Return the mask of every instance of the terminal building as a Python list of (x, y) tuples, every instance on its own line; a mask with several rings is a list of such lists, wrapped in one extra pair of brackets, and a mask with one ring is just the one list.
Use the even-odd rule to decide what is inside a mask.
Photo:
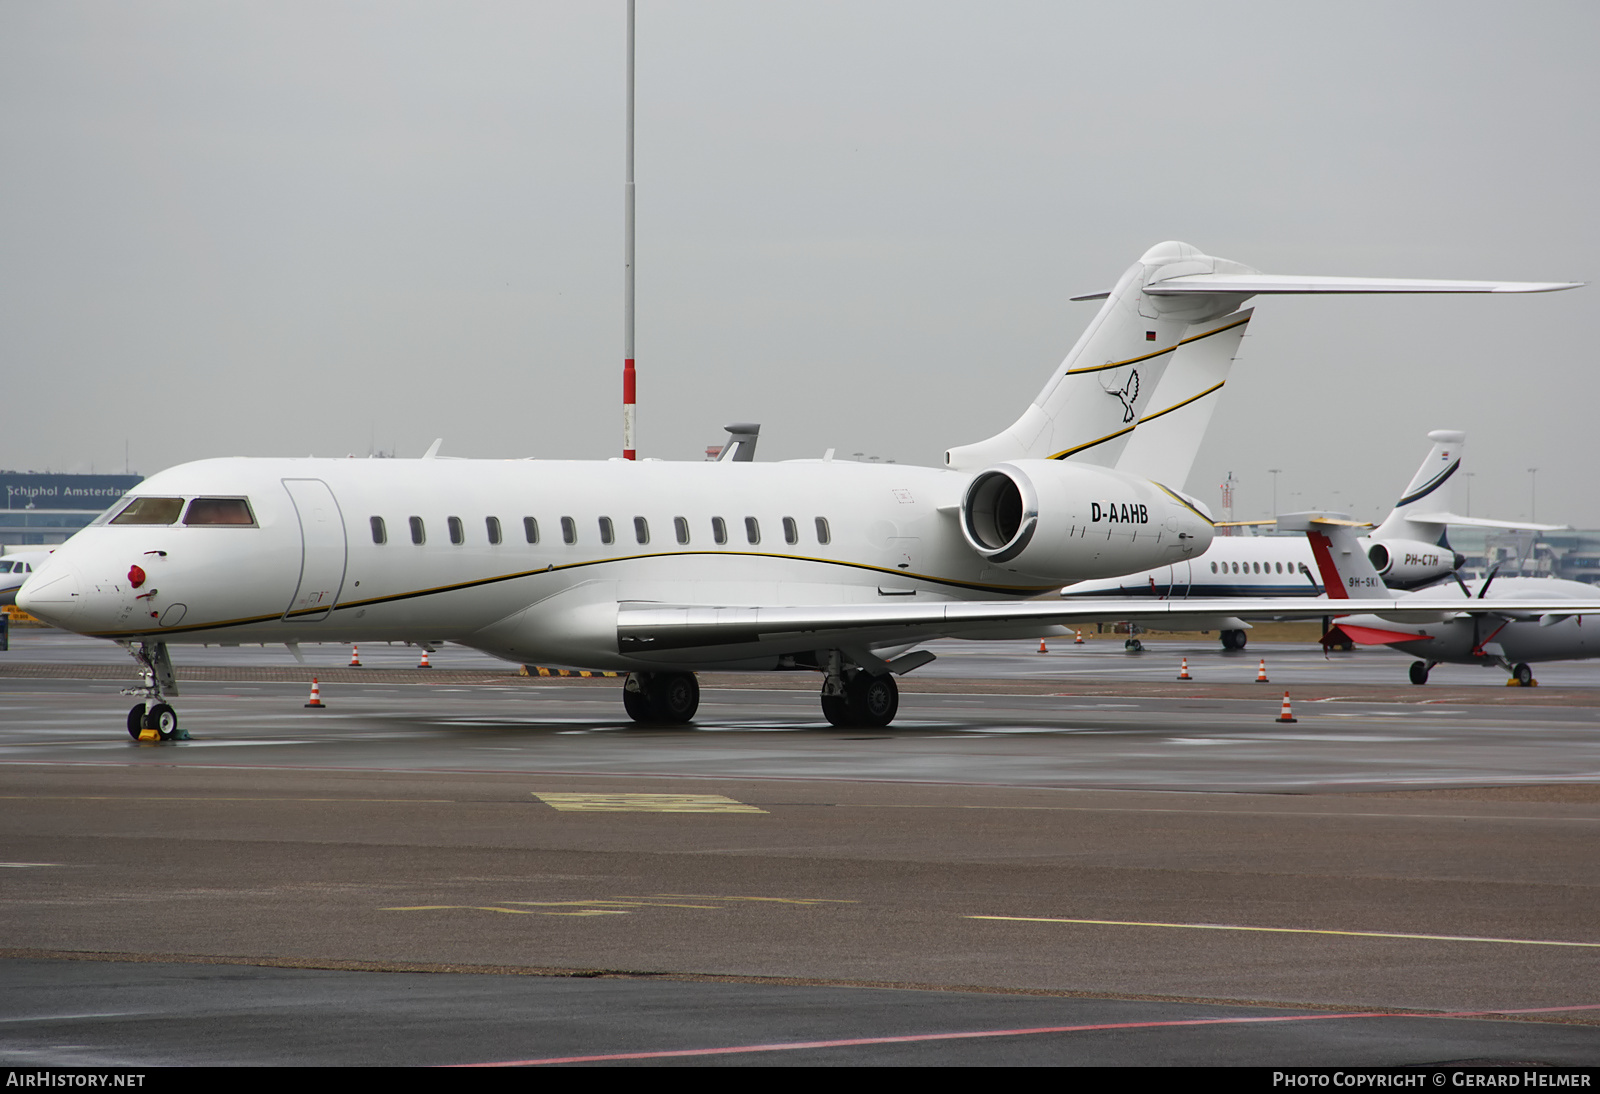
[(82, 474), (0, 471), (0, 551), (11, 552), (62, 543), (144, 479), (136, 474)]

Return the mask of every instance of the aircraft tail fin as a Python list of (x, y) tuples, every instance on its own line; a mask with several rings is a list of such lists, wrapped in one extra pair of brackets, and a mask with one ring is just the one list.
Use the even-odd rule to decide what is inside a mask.
[(1253, 308), (1228, 314), (1213, 322), (1192, 324), (1178, 344), (1133, 432), (1115, 463), (1115, 469), (1160, 482), (1185, 484), (1211, 419), (1253, 313)]
[(1357, 537), (1357, 530), (1369, 526), (1352, 520), (1343, 514), (1318, 512), (1279, 515), (1277, 525), (1280, 530), (1305, 532), (1319, 570), (1324, 588), (1330, 599), (1392, 599), (1392, 595), (1375, 569)]
[[(987, 440), (948, 449), (945, 463), (953, 469), (975, 471), (1001, 461), (1026, 458), (1070, 459), (1119, 469), (1126, 453), (1129, 469), (1155, 468), (1161, 479), (1181, 488), (1196, 451), (1251, 314), (1238, 309), (1255, 294), (1530, 292), (1573, 288), (1576, 284), (1319, 277), (1262, 274), (1240, 263), (1208, 255), (1187, 244), (1170, 240), (1153, 247), (1127, 269), (1111, 290), (1073, 298), (1104, 301), (1098, 313), (1019, 420)], [(1159, 436), (1148, 445), (1132, 443), (1136, 429), (1153, 425)]]
[(1438, 429), (1427, 434), (1433, 446), (1392, 510), (1371, 536), (1374, 540), (1405, 539), (1444, 545), (1446, 522), (1425, 519), (1430, 516), (1450, 514), (1453, 510), (1455, 480), (1460, 470), (1465, 438), (1465, 432)]
[(1250, 293), (1202, 293), (1168, 299), (1147, 290), (1162, 279), (1185, 275), (1255, 273), (1247, 266), (1210, 256), (1183, 242), (1166, 242), (1153, 247), (1125, 271), (1112, 290), (1074, 299), (1104, 299), (1101, 309), (1028, 409), (1012, 426), (984, 442), (952, 448), (945, 454), (948, 467), (974, 471), (1003, 460), (1022, 458), (1072, 458), (1106, 467), (1115, 465), (1133, 431), (1147, 411), (1179, 348), (1236, 329), (1234, 349), (1250, 316), (1230, 316)]

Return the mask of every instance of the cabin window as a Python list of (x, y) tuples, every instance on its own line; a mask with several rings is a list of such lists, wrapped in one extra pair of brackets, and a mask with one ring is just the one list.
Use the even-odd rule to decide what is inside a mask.
[(256, 522), (247, 500), (242, 498), (197, 498), (190, 503), (184, 519), (185, 526), (216, 525), (255, 526)]
[(566, 544), (571, 545), (576, 544), (577, 540), (576, 524), (573, 518), (563, 516), (561, 520), (563, 539)]
[(1275, 563), (1276, 572), (1279, 574), (1283, 574), (1283, 566), (1281, 562)]
[(1232, 565), (1232, 573), (1236, 575), (1240, 572), (1238, 563), (1234, 562)]
[(416, 545), (421, 545), (425, 543), (425, 531), (423, 519), (419, 516), (410, 516), (409, 523), (412, 542)]
[(798, 529), (796, 521), (791, 517), (783, 517), (782, 522), (786, 544), (794, 545), (798, 543)]
[(488, 542), (492, 545), (499, 545), (502, 541), (502, 533), (500, 521), (497, 517), (490, 516), (485, 518), (487, 536)]
[(453, 545), (464, 545), (464, 527), (460, 517), (451, 516), (447, 518), (448, 537)]
[(756, 545), (760, 543), (760, 535), (759, 524), (756, 518), (752, 517), (745, 517), (744, 522), (747, 540), (752, 545)]
[(384, 519), (380, 516), (372, 516), (369, 521), (373, 543), (381, 546), (387, 542), (387, 534)]
[(1211, 571), (1214, 574), (1218, 572), (1217, 562), (1213, 561), (1210, 565)]
[(539, 531), (537, 519), (531, 516), (523, 518), (523, 525), (526, 542), (530, 544), (535, 544), (539, 542)]
[(817, 541), (819, 544), (826, 545), (831, 542), (831, 534), (828, 520), (824, 517), (817, 517), (815, 520), (815, 526)]
[(712, 517), (711, 521), (714, 541), (719, 545), (725, 545), (728, 540), (728, 536), (725, 522), (723, 518), (719, 517)]
[(641, 516), (636, 516), (633, 520), (634, 529), (637, 543), (643, 545), (649, 543), (650, 539), (648, 524), (647, 519)]
[(674, 519), (674, 527), (677, 542), (681, 545), (687, 545), (690, 541), (690, 530), (689, 523), (686, 518), (679, 516)]
[(183, 508), (183, 498), (140, 497), (135, 499), (109, 522), (118, 525), (169, 525), (176, 522)]
[(603, 516), (598, 518), (598, 524), (601, 543), (609, 545), (613, 543), (615, 538), (613, 523), (610, 517)]
[(1260, 572), (1260, 566), (1259, 562), (1252, 564), (1254, 573), (1259, 574)]

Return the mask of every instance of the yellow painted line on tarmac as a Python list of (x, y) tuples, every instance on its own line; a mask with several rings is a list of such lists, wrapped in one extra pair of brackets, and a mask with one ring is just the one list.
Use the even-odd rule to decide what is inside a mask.
[(435, 906), (413, 906), (387, 907), (379, 910), (392, 911), (447, 911), (462, 910), (496, 912), (505, 914), (534, 915), (589, 916), (630, 914), (626, 910), (585, 907), (574, 911), (544, 911), (493, 906), (443, 905)]
[(725, 896), (690, 894), (659, 894), (660, 896), (681, 899), (695, 899), (776, 903), (804, 906), (809, 906), (827, 903), (858, 903), (858, 901), (829, 898), (787, 898), (744, 896)]
[(557, 810), (564, 811), (599, 812), (732, 813), (765, 814), (766, 810), (739, 802), (721, 795), (659, 794), (602, 794), (544, 793), (534, 792), (533, 797)]
[(978, 915), (969, 915), (962, 918), (996, 921), (1054, 923), (1107, 926), (1172, 928), (1198, 930), (1319, 935), (1414, 940), (1511, 944), (1520, 945), (1589, 948), (1600, 949), (1600, 943), (1487, 937), (1318, 929), (1280, 928), (1234, 925), (1102, 920), (1069, 918)]
[(499, 902), (505, 904), (544, 907), (572, 906), (595, 907), (605, 907), (616, 906), (625, 908), (640, 907), (669, 907), (708, 910), (721, 910), (720, 906), (716, 905), (679, 903), (657, 900), (639, 899), (607, 899), (587, 901), (526, 901), (516, 900)]

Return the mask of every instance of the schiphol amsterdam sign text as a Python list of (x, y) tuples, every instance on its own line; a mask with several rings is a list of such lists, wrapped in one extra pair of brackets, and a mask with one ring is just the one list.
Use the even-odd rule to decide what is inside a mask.
[(0, 472), (0, 492), (6, 509), (103, 509), (143, 480), (138, 475), (88, 475)]

